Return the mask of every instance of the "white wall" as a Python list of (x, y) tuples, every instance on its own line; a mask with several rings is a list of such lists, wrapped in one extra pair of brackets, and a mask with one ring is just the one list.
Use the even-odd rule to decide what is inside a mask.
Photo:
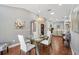
[[(63, 32), (64, 29), (64, 21), (57, 21), (57, 22), (53, 22), (54, 31), (53, 32), (54, 35), (58, 35), (61, 36)], [(57, 27), (58, 24), (60, 26), (60, 28)], [(59, 30), (58, 29), (59, 29)]]
[(73, 49), (74, 53), (78, 54), (79, 56), (79, 33), (71, 32), (71, 48)]
[[(22, 34), (26, 37), (30, 36), (30, 21), (33, 20), (33, 14), (26, 10), (18, 8), (9, 7), (2, 5), (0, 5), (0, 42), (10, 42), (11, 44), (14, 43), (19, 42), (18, 41), (17, 35), (20, 34)], [(25, 21), (25, 25), (23, 29), (16, 29), (15, 25), (15, 21), (18, 19), (22, 19), (20, 20)], [(31, 16), (31, 14), (32, 14), (32, 15)], [(14, 41), (15, 41), (16, 42), (14, 42)]]

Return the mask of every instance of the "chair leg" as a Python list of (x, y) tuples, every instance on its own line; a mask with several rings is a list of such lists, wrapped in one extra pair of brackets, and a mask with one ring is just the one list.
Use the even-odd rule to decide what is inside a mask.
[(52, 42), (50, 45), (51, 49), (52, 47)]
[(36, 55), (36, 47), (34, 47), (30, 52), (29, 50), (29, 55), (33, 55), (31, 54)]
[(50, 55), (50, 45), (43, 45), (45, 46), (47, 55)]
[(31, 55), (31, 49), (29, 52), (29, 55)]
[[(31, 50), (28, 52), (24, 54), (32, 55), (31, 54)], [(34, 52), (36, 56), (36, 47), (34, 48), (35, 50), (35, 52)], [(20, 49), (20, 54), (22, 54), (21, 51)]]
[(21, 49), (20, 51), (20, 56), (21, 54)]
[(35, 55), (37, 55), (36, 51), (36, 47), (34, 48), (35, 50)]
[(3, 51), (1, 51), (1, 55), (3, 55)]
[(9, 52), (9, 48), (7, 46), (7, 54)]

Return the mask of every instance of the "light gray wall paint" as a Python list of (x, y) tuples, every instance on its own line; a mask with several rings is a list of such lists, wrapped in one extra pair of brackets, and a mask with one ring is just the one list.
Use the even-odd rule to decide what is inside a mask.
[[(14, 43), (18, 42), (18, 37), (17, 36), (18, 34), (22, 34), (26, 37), (30, 36), (30, 21), (33, 20), (33, 14), (26, 10), (18, 8), (10, 7), (5, 6), (1, 5), (0, 6), (0, 42), (7, 42)], [(15, 21), (18, 19), (22, 19), (21, 20), (25, 21), (25, 27), (22, 29), (16, 29), (15, 25)], [(13, 42), (14, 41), (16, 42)]]
[(61, 26), (60, 27), (60, 29), (64, 29), (64, 21), (60, 21), (58, 22), (53, 22), (53, 25), (55, 29), (57, 29), (57, 25)]
[(75, 53), (79, 55), (79, 33), (71, 32), (71, 47)]

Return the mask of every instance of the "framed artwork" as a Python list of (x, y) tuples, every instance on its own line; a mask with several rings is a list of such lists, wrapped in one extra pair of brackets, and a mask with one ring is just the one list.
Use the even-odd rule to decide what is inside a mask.
[(18, 18), (15, 22), (16, 28), (20, 29), (23, 28), (25, 23), (23, 23), (25, 22), (19, 19)]

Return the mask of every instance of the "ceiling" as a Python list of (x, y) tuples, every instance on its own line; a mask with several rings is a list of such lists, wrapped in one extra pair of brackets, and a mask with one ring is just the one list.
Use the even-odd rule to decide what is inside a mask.
[[(55, 4), (8, 4), (8, 6), (16, 7), (23, 8), (32, 12), (41, 16), (42, 16), (51, 21), (52, 20), (60, 20), (68, 18), (70, 14), (73, 9), (74, 8), (78, 6), (79, 6), (79, 5), (75, 4), (65, 4), (61, 5)], [(53, 14), (50, 14), (51, 13)]]

